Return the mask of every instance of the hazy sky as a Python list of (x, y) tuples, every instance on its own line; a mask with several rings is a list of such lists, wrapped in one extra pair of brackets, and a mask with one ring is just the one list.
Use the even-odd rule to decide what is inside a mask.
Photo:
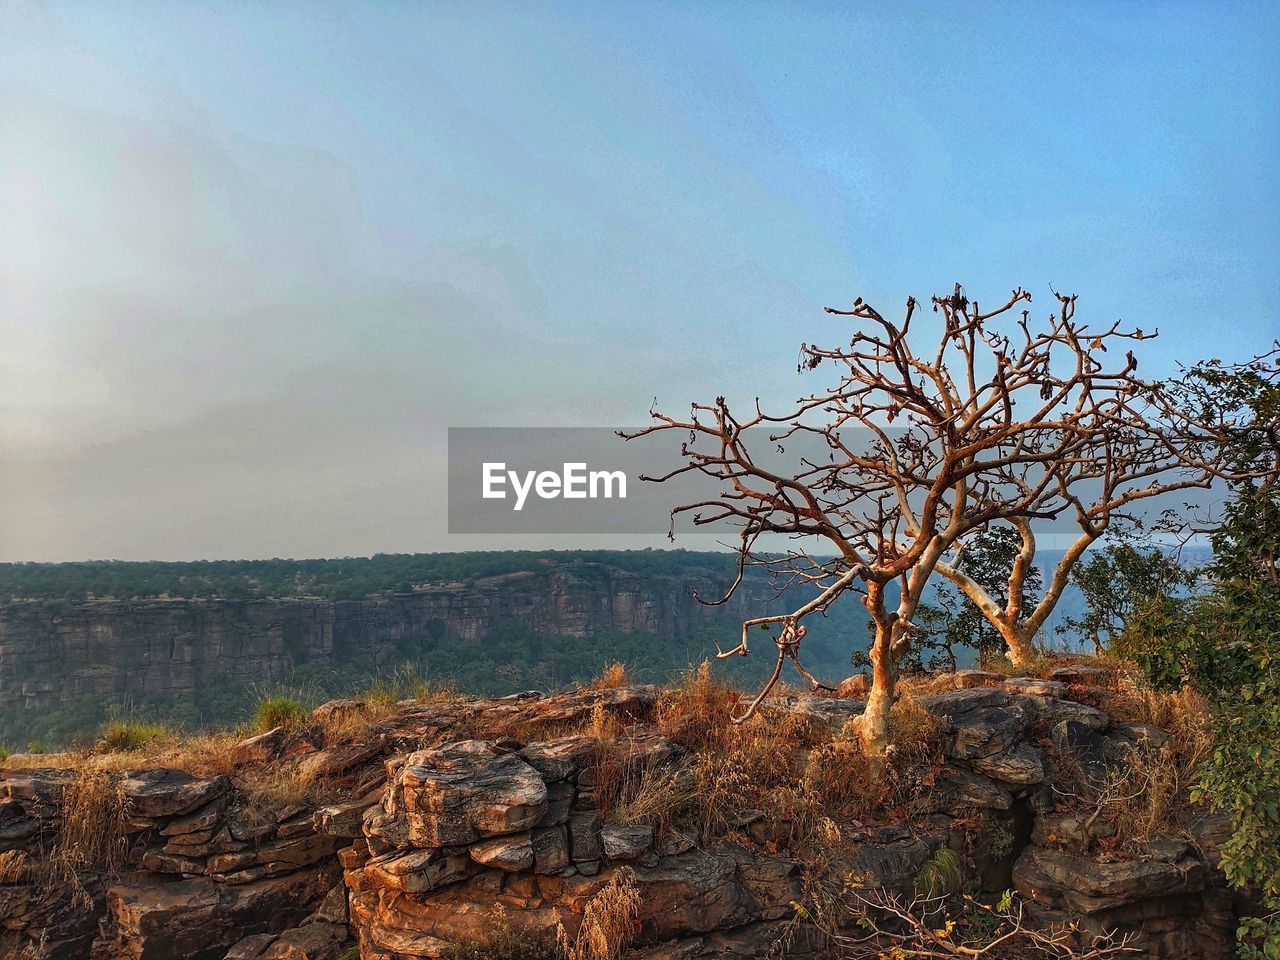
[(1080, 292), (1079, 316), (1160, 328), (1144, 371), (1155, 376), (1207, 354), (1241, 358), (1280, 334), (1280, 5), (1237, 3), (496, 4), (79, 2), (38, 5), (0, 0), (0, 560), (302, 556), (550, 544), (552, 539), (449, 538), (445, 532), (445, 427), (639, 423), (655, 395), (672, 410), (721, 393), (791, 399), (809, 387), (793, 371), (798, 343), (848, 337), (820, 308), (862, 296), (887, 307), (961, 283), (989, 302), (1024, 284), (1047, 311), (1050, 286)]

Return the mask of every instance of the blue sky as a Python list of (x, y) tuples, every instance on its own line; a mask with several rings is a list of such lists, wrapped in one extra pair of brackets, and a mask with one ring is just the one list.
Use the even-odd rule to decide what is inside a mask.
[(793, 371), (798, 342), (843, 339), (843, 329), (820, 309), (862, 296), (887, 308), (961, 283), (988, 302), (1023, 284), (1047, 311), (1051, 286), (1080, 293), (1079, 317), (1162, 330), (1142, 356), (1151, 376), (1207, 355), (1243, 358), (1280, 334), (1280, 60), (1280, 9), (1273, 4), (767, 4), (18, 3), (0, 0), (0, 549), (0, 559), (298, 556), (553, 543), (450, 538), (444, 531), (444, 429), (451, 425), (603, 425), (641, 421), (654, 395), (670, 409), (719, 394), (789, 400), (809, 387)]

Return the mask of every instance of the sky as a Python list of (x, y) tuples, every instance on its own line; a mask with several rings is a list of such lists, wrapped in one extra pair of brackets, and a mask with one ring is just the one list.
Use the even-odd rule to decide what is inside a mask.
[(1245, 359), (1280, 334), (1280, 6), (1272, 3), (603, 3), (0, 2), (0, 561), (334, 556), (478, 548), (625, 545), (607, 537), (449, 536), (445, 520), (445, 430), (451, 426), (604, 426), (642, 423), (654, 398), (671, 411), (718, 395), (786, 402), (818, 386), (794, 372), (799, 343), (845, 341), (849, 330), (820, 309), (862, 297), (890, 311), (958, 283), (986, 303), (1024, 285), (1046, 313), (1054, 289), (1079, 293), (1077, 319), (1161, 329), (1141, 352), (1143, 374), (1163, 377), (1204, 356)]

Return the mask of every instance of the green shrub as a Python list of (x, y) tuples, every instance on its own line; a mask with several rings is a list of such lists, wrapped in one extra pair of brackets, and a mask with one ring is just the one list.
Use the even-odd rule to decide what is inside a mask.
[(297, 700), (281, 695), (273, 695), (261, 699), (255, 709), (253, 723), (258, 730), (263, 732), (281, 726), (293, 726), (302, 722), (307, 716), (309, 712), (305, 706)]
[(145, 723), (134, 720), (114, 719), (104, 724), (99, 732), (97, 747), (100, 752), (116, 752), (137, 750), (148, 743), (163, 736), (167, 731), (163, 724)]

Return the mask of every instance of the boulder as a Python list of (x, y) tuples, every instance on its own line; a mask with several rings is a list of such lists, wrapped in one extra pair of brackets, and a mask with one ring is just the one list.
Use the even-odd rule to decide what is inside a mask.
[(548, 783), (575, 779), (581, 769), (590, 764), (599, 746), (599, 740), (586, 736), (573, 736), (551, 741), (530, 743), (518, 752), (520, 757), (541, 774)]
[(180, 957), (184, 960), (222, 960), (230, 946), (251, 933), (271, 933), (293, 926), (309, 913), (337, 879), (336, 863), (236, 886), (215, 883), (206, 878), (190, 879), (180, 883), (158, 882), (149, 874), (128, 876), (108, 888), (106, 895), (107, 916), (99, 942), (103, 956), (147, 960), (165, 960)]
[(1130, 744), (1157, 749), (1162, 748), (1170, 739), (1169, 734), (1161, 728), (1151, 724), (1135, 722), (1116, 723), (1111, 730), (1111, 734), (1117, 739)]
[(539, 874), (552, 874), (560, 872), (570, 865), (571, 861), (569, 852), (567, 828), (559, 825), (547, 828), (535, 829), (530, 836), (534, 855), (534, 871)]
[(1024, 786), (1042, 783), (1045, 778), (1043, 755), (1039, 750), (1025, 743), (1019, 743), (1010, 751), (989, 756), (973, 758), (970, 762), (975, 770), (1003, 783)]
[(159, 768), (125, 772), (119, 785), (125, 799), (126, 812), (131, 816), (155, 818), (168, 818), (190, 813), (217, 797), (227, 792), (231, 784), (227, 777), (197, 778), (181, 770)]
[[(954, 735), (948, 750), (949, 755), (958, 759), (968, 760), (1003, 753), (1012, 749), (1021, 739), (1026, 731), (1026, 717), (1020, 707), (1013, 703), (1006, 706), (986, 706), (951, 716), (949, 726)], [(986, 692), (976, 689), (969, 691), (956, 691), (967, 693)]]
[(1043, 680), (1032, 678), (1012, 678), (1004, 681), (1001, 686), (1006, 692), (1017, 695), (1032, 696), (1061, 697), (1066, 694), (1066, 687), (1064, 683), (1053, 680)]
[(851, 675), (840, 682), (836, 687), (835, 694), (836, 698), (865, 701), (871, 685), (871, 678), (866, 672)]
[(978, 709), (1005, 705), (1009, 700), (1008, 695), (1001, 690), (993, 688), (977, 687), (976, 688), (952, 690), (919, 698), (917, 702), (921, 707), (934, 716), (948, 719)]
[(632, 861), (640, 859), (652, 848), (654, 839), (654, 828), (650, 825), (625, 826), (621, 825), (609, 825), (601, 829), (600, 844), (606, 858), (612, 861)]
[(373, 887), (416, 893), (430, 891), (466, 878), (473, 872), (473, 862), (465, 850), (449, 852), (439, 849), (425, 849), (402, 854), (393, 854), (371, 859), (362, 868), (363, 881)]
[(500, 837), (474, 844), (469, 849), (470, 858), (480, 864), (513, 873), (531, 869), (535, 862), (535, 853), (531, 835), (527, 833)]
[(1007, 811), (1012, 805), (1012, 795), (1008, 788), (987, 777), (959, 767), (947, 766), (939, 774), (932, 797), (932, 809), (964, 813), (975, 808)]
[(1024, 850), (1014, 867), (1013, 878), (1016, 891), (1046, 907), (1090, 914), (1141, 901), (1177, 894), (1190, 894), (1203, 890), (1206, 873), (1203, 862), (1185, 849), (1173, 860), (1130, 860), (1102, 863), (1064, 851), (1031, 846)]
[(269, 763), (279, 757), (282, 751), (287, 732), (285, 727), (279, 726), (260, 734), (241, 740), (231, 748), (231, 756), (233, 763), (237, 766)]
[(1055, 669), (1049, 674), (1048, 679), (1070, 685), (1096, 684), (1106, 676), (1110, 671), (1104, 668), (1080, 664), (1066, 666)]
[(1028, 695), (1020, 698), (1018, 702), (1034, 719), (1051, 727), (1065, 720), (1075, 721), (1099, 732), (1106, 730), (1110, 725), (1110, 718), (1103, 712), (1089, 705), (1072, 700), (1038, 695)]
[(406, 838), (412, 846), (435, 847), (470, 843), (483, 838), (527, 831), (539, 822), (547, 810), (547, 788), (541, 774), (518, 755), (500, 752), (492, 743), (470, 740), (410, 754), (396, 772), (382, 804), (387, 815), (404, 821)]

